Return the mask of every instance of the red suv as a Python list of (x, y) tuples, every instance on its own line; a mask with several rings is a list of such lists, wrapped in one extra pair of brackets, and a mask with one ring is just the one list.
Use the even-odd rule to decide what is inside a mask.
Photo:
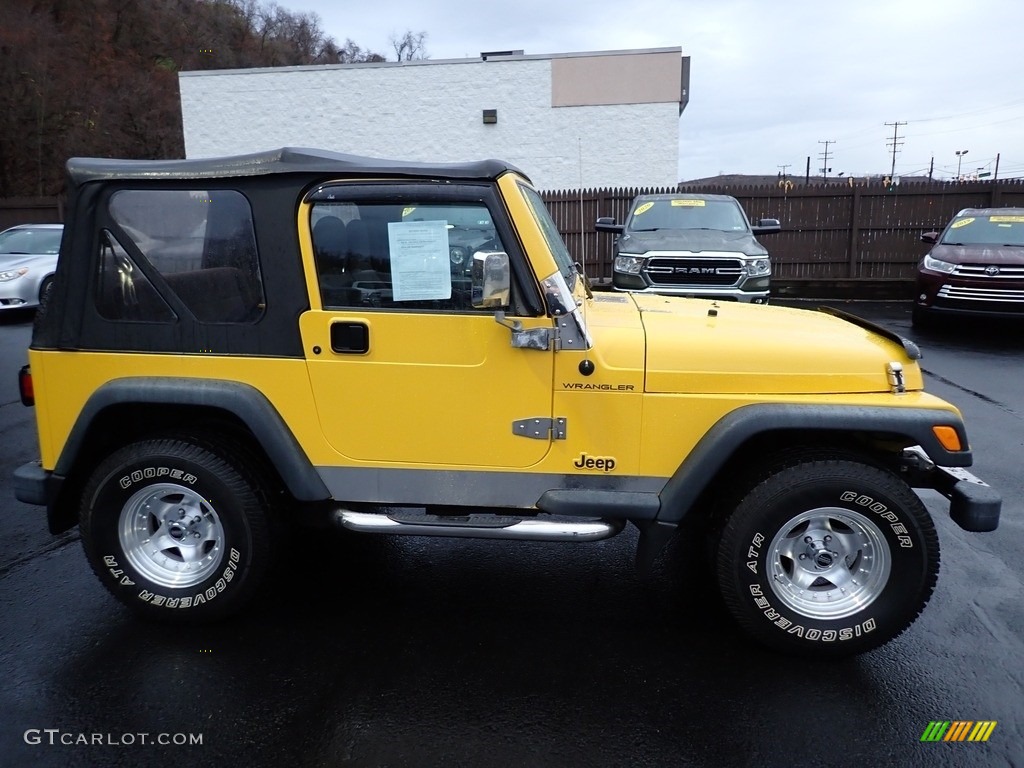
[(921, 240), (934, 245), (919, 264), (913, 318), (914, 326), (920, 326), (940, 315), (948, 313), (975, 315), (1024, 317), (1024, 208), (962, 209), (940, 234), (936, 232), (923, 233)]

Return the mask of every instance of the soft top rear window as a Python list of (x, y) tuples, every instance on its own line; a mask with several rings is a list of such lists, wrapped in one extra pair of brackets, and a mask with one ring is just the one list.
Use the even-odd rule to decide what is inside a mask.
[[(246, 197), (236, 190), (178, 190), (132, 189), (116, 191), (110, 198), (109, 213), (123, 233), (123, 238), (106, 237), (100, 267), (99, 296), (101, 314), (110, 319), (173, 322), (174, 313), (168, 313), (165, 300), (173, 296), (201, 323), (251, 323), (259, 319), (266, 307), (250, 205)], [(129, 268), (133, 261), (126, 252), (119, 255), (114, 244), (119, 241), (123, 252), (130, 242), (145, 261)], [(156, 273), (146, 279), (146, 264)]]

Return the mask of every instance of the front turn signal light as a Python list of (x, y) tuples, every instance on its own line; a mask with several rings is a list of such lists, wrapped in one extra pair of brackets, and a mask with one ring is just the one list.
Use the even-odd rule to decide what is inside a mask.
[(932, 430), (942, 446), (947, 450), (951, 452), (958, 452), (963, 450), (959, 435), (953, 427), (949, 426), (933, 426)]

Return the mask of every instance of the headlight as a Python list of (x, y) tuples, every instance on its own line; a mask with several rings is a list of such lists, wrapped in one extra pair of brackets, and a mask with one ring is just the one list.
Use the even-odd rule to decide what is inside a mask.
[(923, 268), (942, 273), (949, 274), (953, 272), (957, 265), (939, 260), (934, 258), (929, 255), (926, 255), (923, 260)]
[(0, 282), (7, 282), (18, 278), (28, 273), (29, 269), (24, 267), (19, 269), (0, 272)]
[(639, 274), (643, 261), (643, 257), (630, 255), (617, 255), (614, 261), (614, 270), (626, 274)]
[(450, 260), (453, 265), (461, 265), (465, 262), (467, 254), (466, 249), (459, 247), (450, 247)]
[(746, 271), (749, 276), (754, 277), (768, 275), (771, 273), (771, 264), (769, 259), (765, 258), (760, 258), (746, 262)]

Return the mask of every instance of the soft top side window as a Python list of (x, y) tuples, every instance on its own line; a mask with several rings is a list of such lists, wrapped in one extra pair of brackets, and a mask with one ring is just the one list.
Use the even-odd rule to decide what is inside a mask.
[[(236, 190), (183, 190), (133, 189), (115, 191), (107, 206), (112, 219), (144, 260), (129, 270), (110, 267), (111, 253), (101, 254), (99, 296), (102, 314), (109, 318), (171, 322), (175, 316), (155, 306), (164, 303), (160, 296), (177, 301), (201, 323), (251, 323), (259, 319), (266, 306), (259, 264), (251, 208), (246, 198)], [(135, 307), (118, 307), (118, 297), (134, 300)], [(101, 247), (110, 248), (118, 239), (107, 237)], [(128, 257), (128, 243), (124, 241), (119, 249)], [(133, 284), (136, 278), (151, 284), (144, 287)], [(146, 279), (147, 265), (153, 270)]]

